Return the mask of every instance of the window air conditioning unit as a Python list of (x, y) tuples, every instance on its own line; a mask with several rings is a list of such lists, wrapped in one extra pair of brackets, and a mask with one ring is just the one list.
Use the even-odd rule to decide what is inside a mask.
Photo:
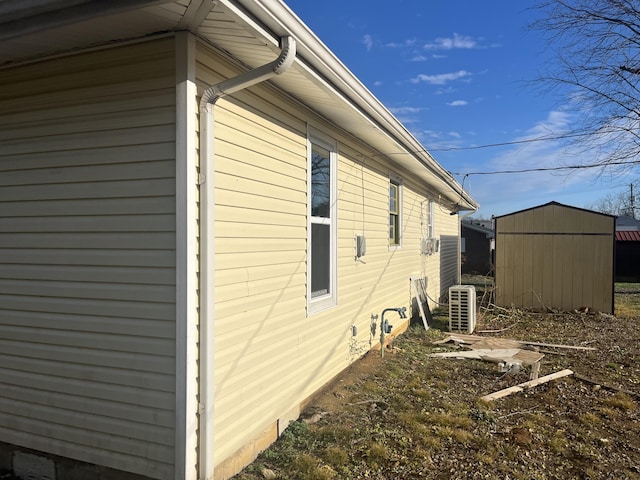
[(454, 331), (467, 333), (471, 333), (475, 330), (476, 314), (476, 294), (475, 287), (471, 285), (457, 285), (449, 288), (449, 330)]

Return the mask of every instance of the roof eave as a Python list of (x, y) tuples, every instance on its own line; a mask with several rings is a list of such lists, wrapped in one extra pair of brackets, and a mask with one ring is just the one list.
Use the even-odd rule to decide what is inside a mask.
[(270, 0), (220, 0), (225, 5), (239, 7), (253, 16), (274, 34), (273, 42), (277, 42), (277, 37), (288, 35), (294, 36), (298, 42), (299, 58), (315, 70), (333, 86), (338, 88), (357, 108), (368, 115), (383, 132), (403, 147), (407, 154), (437, 177), (440, 182), (449, 190), (449, 198), (456, 211), (476, 210), (480, 207), (447, 170), (437, 163), (425, 148), (331, 51), (283, 2)]
[(0, 41), (59, 27), (96, 17), (128, 11), (157, 4), (170, 3), (171, 0), (31, 0), (25, 1), (4, 2), (0, 7)]

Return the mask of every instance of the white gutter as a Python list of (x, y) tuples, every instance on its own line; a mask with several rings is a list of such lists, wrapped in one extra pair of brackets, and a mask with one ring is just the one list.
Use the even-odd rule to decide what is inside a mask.
[(200, 319), (200, 412), (199, 476), (201, 480), (213, 479), (214, 469), (213, 458), (214, 436), (214, 317), (215, 296), (214, 279), (215, 264), (214, 257), (215, 223), (214, 210), (214, 181), (215, 163), (214, 140), (214, 107), (217, 100), (283, 73), (290, 67), (296, 56), (296, 40), (290, 36), (283, 36), (281, 40), (281, 53), (274, 61), (207, 88), (202, 95), (200, 102), (200, 144), (201, 176), (199, 180), (201, 198), (200, 217), (201, 225), (200, 240), (201, 244)]

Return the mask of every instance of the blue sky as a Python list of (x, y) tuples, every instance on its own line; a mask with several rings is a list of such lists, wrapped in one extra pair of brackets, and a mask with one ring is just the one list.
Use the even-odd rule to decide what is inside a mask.
[[(511, 0), (390, 0), (285, 0), (292, 9), (387, 108), (392, 111), (446, 169), (450, 171), (481, 206), (476, 218), (500, 215), (553, 201), (580, 207), (588, 207), (609, 194), (629, 188), (624, 178), (604, 176), (588, 169), (558, 172), (479, 175), (475, 173), (555, 167), (589, 162), (584, 153), (575, 152), (560, 140), (526, 142), (530, 139), (561, 135), (568, 131), (575, 117), (570, 108), (531, 83), (544, 69), (551, 50), (539, 33), (527, 28), (538, 12), (528, 9), (527, 3)], [(499, 147), (478, 148), (484, 145), (523, 142)]]

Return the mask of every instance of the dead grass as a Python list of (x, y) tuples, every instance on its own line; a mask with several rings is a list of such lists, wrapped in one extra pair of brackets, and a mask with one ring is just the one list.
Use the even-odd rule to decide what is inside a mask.
[(550, 350), (543, 360), (541, 376), (569, 367), (578, 375), (563, 378), (489, 403), (477, 400), (483, 395), (526, 381), (529, 372), (525, 369), (513, 374), (500, 373), (495, 364), (480, 361), (432, 358), (426, 355), (443, 348), (430, 342), (445, 335), (446, 313), (436, 312), (435, 324), (441, 328), (426, 332), (419, 322), (393, 344), (395, 349), (381, 360), (379, 354), (368, 354), (307, 408), (302, 418), (309, 418), (319, 412), (327, 412), (318, 423), (293, 422), (278, 441), (235, 478), (239, 480), (261, 480), (265, 469), (272, 470), (281, 479), (493, 479), (640, 479), (640, 396), (640, 336), (640, 284), (621, 284), (616, 286), (616, 317), (573, 313), (484, 312), (477, 330), (515, 326), (493, 336), (541, 342), (593, 346), (595, 351)]

